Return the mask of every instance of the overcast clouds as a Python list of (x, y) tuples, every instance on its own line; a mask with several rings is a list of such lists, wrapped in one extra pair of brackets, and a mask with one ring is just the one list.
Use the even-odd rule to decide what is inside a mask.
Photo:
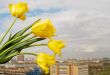
[[(15, 29), (21, 29), (21, 28), (34, 22), (37, 18), (41, 17), (42, 18), (50, 17), (52, 20), (54, 24), (57, 29), (57, 34), (58, 34), (57, 38), (65, 40), (67, 46), (66, 47), (63, 51), (63, 55), (66, 57), (78, 58), (83, 57), (109, 57), (110, 55), (110, 15), (110, 0), (64, 0), (66, 1), (62, 0), (24, 0), (26, 2), (29, 4), (30, 13), (27, 14), (27, 20), (23, 22), (19, 20), (15, 26), (13, 27), (13, 31), (15, 31)], [(10, 3), (15, 3), (21, 1), (23, 0), (21, 0), (0, 0), (0, 22), (1, 26), (0, 33), (2, 33), (6, 30), (8, 26), (13, 20), (9, 14), (8, 5)], [(32, 48), (33, 51), (37, 52), (35, 49), (39, 49), (38, 50), (39, 53), (40, 51), (44, 51), (48, 52), (47, 48)]]

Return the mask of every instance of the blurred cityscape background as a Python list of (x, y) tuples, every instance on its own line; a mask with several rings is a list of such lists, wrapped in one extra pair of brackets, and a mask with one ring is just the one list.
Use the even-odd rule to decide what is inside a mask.
[[(57, 60), (56, 64), (51, 67), (50, 68), (50, 74), (47, 75), (110, 75), (110, 58), (102, 58), (98, 59), (96, 58), (92, 59), (94, 58), (90, 59), (72, 59), (66, 58), (68, 59), (61, 59), (63, 60), (59, 59)], [(24, 55), (21, 55), (17, 56), (18, 57), (12, 59), (9, 63), (4, 64), (0, 64), (0, 75), (46, 75), (44, 74), (43, 74), (42, 70), (38, 67), (34, 60), (34, 58), (25, 58)]]

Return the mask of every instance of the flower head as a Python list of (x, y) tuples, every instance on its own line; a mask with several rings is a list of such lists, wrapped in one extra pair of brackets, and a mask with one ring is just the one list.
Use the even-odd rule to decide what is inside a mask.
[(48, 42), (48, 47), (56, 54), (62, 55), (61, 54), (61, 49), (65, 47), (64, 42), (61, 40), (53, 40), (53, 39)]
[(20, 2), (17, 4), (9, 4), (10, 13), (14, 16), (21, 19), (21, 20), (25, 20), (25, 13), (28, 12), (28, 7), (26, 3)]
[(40, 21), (36, 23), (32, 26), (32, 31), (35, 36), (38, 36), (44, 38), (49, 38), (55, 35), (56, 34), (54, 34), (56, 30), (55, 29), (50, 19), (45, 19), (44, 21)]
[(46, 74), (50, 73), (49, 72), (49, 67), (53, 65), (54, 63), (55, 65), (55, 61), (54, 56), (49, 55), (45, 53), (39, 53), (37, 56), (36, 61), (39, 66), (45, 73)]

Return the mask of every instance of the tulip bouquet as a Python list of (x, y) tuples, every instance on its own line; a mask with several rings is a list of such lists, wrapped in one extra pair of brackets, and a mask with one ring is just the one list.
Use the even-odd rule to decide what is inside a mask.
[[(54, 64), (55, 64), (55, 58), (56, 54), (59, 54), (61, 57), (61, 49), (64, 48), (64, 42), (61, 40), (56, 40), (52, 38), (56, 35), (55, 34), (56, 30), (51, 21), (49, 18), (45, 19), (46, 20), (38, 19), (37, 21), (30, 25), (24, 28), (13, 34), (10, 34), (11, 35), (7, 37), (9, 38), (4, 42), (3, 42), (5, 37), (7, 36), (15, 23), (18, 20), (16, 19), (25, 20), (26, 18), (25, 14), (30, 10), (28, 10), (28, 6), (27, 4), (23, 2), (20, 2), (16, 4), (9, 4), (9, 7), (11, 15), (15, 17), (15, 19), (9, 28), (9, 30), (8, 28), (5, 34), (4, 34), (0, 40), (0, 64), (3, 64), (8, 62), (9, 61), (15, 56), (23, 54), (34, 55), (36, 58), (36, 64), (38, 64), (38, 65), (46, 75), (47, 74), (49, 73), (49, 67)], [(23, 49), (35, 46), (43, 46), (41, 45), (45, 46), (49, 46), (47, 47), (54, 52), (53, 53), (52, 55), (45, 53), (42, 52), (37, 54), (36, 53), (26, 52), (22, 52)], [(48, 42), (47, 44), (35, 44), (36, 42), (44, 40), (44, 39), (46, 40), (47, 38)]]

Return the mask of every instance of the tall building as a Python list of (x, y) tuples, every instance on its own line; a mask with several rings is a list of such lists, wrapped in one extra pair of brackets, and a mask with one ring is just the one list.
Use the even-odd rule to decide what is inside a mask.
[[(86, 64), (80, 64), (77, 66), (78, 70), (78, 75), (89, 75), (89, 66)], [(74, 75), (75, 75), (75, 74), (74, 73)]]
[(65, 63), (58, 63), (54, 65), (50, 68), (50, 75), (71, 75), (71, 71), (70, 73), (71, 69), (70, 67), (71, 67), (69, 64)]
[(80, 64), (73, 61), (73, 63), (70, 59), (69, 61), (63, 62), (58, 62), (54, 65), (51, 67), (50, 68), (50, 75), (89, 75), (89, 70), (87, 69), (89, 69), (87, 64)]
[[(104, 68), (103, 67), (102, 59), (100, 59), (94, 58), (96, 59), (92, 58), (92, 59), (81, 60), (77, 62), (81, 62), (83, 65), (84, 63), (88, 64), (89, 70), (89, 75), (96, 75), (102, 71), (103, 71)], [(83, 70), (83, 72), (84, 72), (84, 71)]]
[(24, 62), (24, 55), (18, 55), (17, 57), (17, 61), (20, 62)]

